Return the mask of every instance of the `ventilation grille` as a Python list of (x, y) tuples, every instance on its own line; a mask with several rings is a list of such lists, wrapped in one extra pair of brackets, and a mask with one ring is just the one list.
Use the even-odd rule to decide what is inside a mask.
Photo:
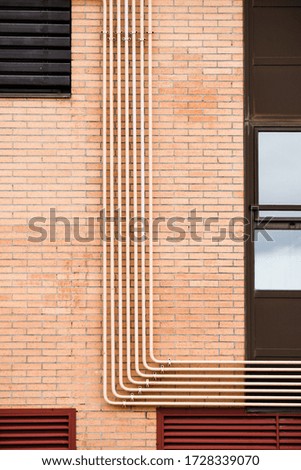
[(301, 416), (266, 414), (247, 414), (242, 410), (220, 410), (169, 410), (158, 410), (158, 449), (177, 450), (201, 449), (206, 450), (228, 450), (252, 449), (256, 450), (265, 449), (269, 450), (282, 449), (301, 449)]
[(301, 449), (301, 416), (279, 416), (279, 440), (280, 448), (284, 450), (287, 449)]
[(11, 409), (7, 410), (0, 410), (0, 450), (19, 449), (29, 449), (36, 450), (41, 449), (45, 450), (58, 449), (75, 449), (75, 410), (71, 409), (63, 410), (18, 410)]
[(0, 0), (0, 94), (45, 94), (49, 93), (70, 94), (71, 88), (71, 0)]

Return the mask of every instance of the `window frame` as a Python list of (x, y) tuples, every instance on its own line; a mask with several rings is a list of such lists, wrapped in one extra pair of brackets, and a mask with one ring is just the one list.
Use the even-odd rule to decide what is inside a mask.
[[(254, 224), (262, 225), (266, 221), (260, 221), (256, 215), (258, 211), (258, 148), (256, 144), (258, 140), (258, 132), (263, 131), (279, 132), (292, 131), (301, 132), (301, 108), (300, 115), (281, 115), (255, 114), (254, 94), (252, 89), (254, 61), (254, 48), (253, 41), (254, 29), (253, 12), (254, 0), (245, 0), (244, 5), (244, 185), (245, 191), (244, 212), (247, 223), (245, 230), (247, 241), (244, 248), (245, 258), (245, 280), (244, 284), (245, 296), (245, 357), (249, 360), (257, 359), (255, 329), (255, 300), (266, 297), (294, 299), (301, 299), (301, 291), (255, 291), (254, 246), (253, 238)], [(286, 2), (274, 0), (275, 1), (256, 1), (257, 6), (275, 6), (282, 7), (286, 6), (301, 6), (300, 1), (290, 1), (290, 5)], [(291, 222), (291, 217), (286, 220), (273, 220), (273, 229), (280, 229)], [(301, 200), (299, 206), (286, 206), (287, 210), (292, 209), (301, 209)], [(272, 207), (276, 209), (277, 205)]]

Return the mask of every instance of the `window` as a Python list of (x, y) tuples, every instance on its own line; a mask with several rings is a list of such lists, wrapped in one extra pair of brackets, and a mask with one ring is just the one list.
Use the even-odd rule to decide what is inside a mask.
[(301, 230), (267, 230), (264, 232), (258, 230), (258, 236), (255, 242), (255, 290), (301, 290)]
[(71, 0), (0, 0), (0, 94), (5, 95), (56, 95), (65, 96), (70, 95), (71, 89)]
[(281, 132), (260, 132), (258, 136), (258, 174), (259, 196), (259, 204), (267, 205), (271, 204), (286, 205), (293, 205), (301, 203), (301, 186), (300, 182), (301, 168), (301, 132), (290, 132), (285, 131)]
[(250, 222), (249, 239), (246, 250), (247, 344), (248, 359), (267, 360), (301, 359), (301, 353), (301, 197), (301, 39), (301, 0), (247, 0), (246, 5), (246, 94), (245, 98), (246, 158), (246, 213)]

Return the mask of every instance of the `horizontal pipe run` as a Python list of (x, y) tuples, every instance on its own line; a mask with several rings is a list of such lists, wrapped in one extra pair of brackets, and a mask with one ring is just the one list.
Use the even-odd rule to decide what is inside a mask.
[[(232, 388), (234, 389), (228, 388), (198, 388), (194, 389), (184, 388), (164, 388), (163, 390), (159, 388), (139, 388), (134, 390), (140, 394), (145, 391), (150, 392), (162, 392), (160, 391), (169, 392), (181, 392), (198, 393), (219, 392), (242, 393), (238, 388)], [(301, 389), (290, 389), (286, 387), (285, 389), (263, 389), (261, 388), (257, 389), (247, 390), (247, 393), (261, 393), (265, 392), (274, 393), (299, 393), (301, 394)], [(242, 384), (242, 390), (246, 393), (246, 385)]]
[[(149, 401), (143, 402), (145, 403), (123, 400), (125, 401), (116, 401), (112, 400), (105, 395), (105, 399), (107, 403), (112, 405), (129, 406), (129, 407), (136, 406), (144, 407), (147, 406), (153, 407), (162, 406), (166, 406), (173, 407), (171, 406), (180, 407), (186, 406), (197, 407), (233, 407), (252, 406), (250, 402), (245, 403), (231, 402), (218, 402), (220, 403), (212, 402), (199, 402), (184, 400), (186, 401)], [(275, 403), (266, 403), (258, 402), (252, 404), (257, 407), (275, 407)], [(286, 407), (301, 408), (301, 403), (281, 403), (281, 407)]]
[(162, 399), (167, 400), (171, 399), (180, 400), (185, 400), (191, 398), (195, 399), (212, 400), (217, 400), (221, 399), (225, 400), (229, 400), (233, 399), (249, 403), (249, 401), (266, 400), (272, 400), (276, 403), (280, 403), (286, 400), (290, 401), (292, 400), (296, 401), (300, 397), (283, 396), (279, 397), (271, 396), (256, 396), (248, 397), (242, 396), (242, 397), (224, 394), (222, 395), (202, 395), (198, 396), (188, 395), (175, 395), (177, 396), (170, 395), (166, 395), (162, 396), (158, 395), (142, 395), (136, 394), (138, 395), (131, 394), (131, 399), (139, 400), (152, 399)]

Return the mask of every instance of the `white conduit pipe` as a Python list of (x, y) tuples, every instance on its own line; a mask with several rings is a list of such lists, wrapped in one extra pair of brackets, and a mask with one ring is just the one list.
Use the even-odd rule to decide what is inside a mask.
[[(144, 69), (145, 64), (144, 59), (144, 0), (140, 0), (140, 121), (140, 150), (141, 154), (140, 158), (141, 162), (141, 217), (142, 221), (145, 221), (145, 161), (145, 102)], [(146, 247), (146, 241), (144, 240), (141, 244), (141, 302), (142, 324), (142, 347), (143, 363), (146, 362), (146, 287), (146, 255), (145, 251)], [(146, 231), (142, 235), (146, 239)]]
[[(122, 223), (122, 107), (122, 91), (121, 86), (122, 72), (121, 67), (122, 53), (121, 6), (121, 0), (117, 0), (117, 93), (117, 148), (118, 170), (118, 206), (121, 225)], [(123, 264), (122, 260), (123, 254), (121, 239), (118, 243), (118, 309), (119, 313), (118, 317), (119, 327), (119, 381), (121, 388), (127, 391), (133, 391), (125, 385), (123, 381)], [(134, 167), (135, 165), (135, 159), (137, 165), (136, 144), (136, 90), (133, 89), (133, 143), (134, 149), (133, 148)], [(129, 304), (130, 300), (129, 295), (128, 284), (126, 292), (127, 298), (126, 308), (127, 314), (127, 348), (130, 343), (130, 331), (129, 322), (130, 318), (129, 311)], [(126, 101), (128, 104), (129, 96), (129, 81), (128, 60), (126, 60), (126, 68), (125, 72), (126, 76), (125, 85)], [(125, 17), (125, 35), (124, 40), (126, 45), (125, 50), (129, 50), (128, 17)], [(128, 164), (126, 167), (126, 173), (129, 177), (129, 128), (126, 136), (126, 152)], [(127, 107), (126, 111), (127, 127), (129, 123), (129, 108)], [(126, 210), (127, 217), (129, 217), (129, 199), (127, 199)], [(127, 254), (128, 255), (129, 232), (126, 232)], [(127, 363), (127, 373), (131, 375), (130, 363), (128, 359)], [(136, 311), (138, 308), (138, 296), (134, 295), (134, 300), (136, 304)], [(135, 291), (138, 285), (138, 273), (136, 273), (135, 282), (136, 286)], [(138, 331), (135, 335), (135, 344), (136, 340)], [(129, 377), (131, 382), (136, 382)], [(138, 252), (136, 258), (138, 263)], [(127, 6), (124, 11), (128, 11)], [(133, 63), (133, 68), (137, 66)], [(127, 183), (129, 188), (129, 178)], [(128, 275), (126, 279), (131, 279)], [(137, 249), (137, 243), (134, 248)], [(127, 267), (130, 265), (127, 262)], [(127, 196), (129, 193), (127, 189)], [(127, 354), (128, 358), (131, 356)]]
[[(111, 27), (112, 25), (113, 10), (112, 3), (110, 3), (110, 83), (110, 148), (110, 156), (111, 160), (110, 165), (110, 182), (114, 181), (114, 162), (112, 162), (114, 155), (114, 131), (114, 123), (112, 123), (114, 108), (114, 97), (112, 92), (113, 86), (111, 63), (114, 61), (111, 59), (113, 52), (113, 46), (112, 42), (113, 36)], [(104, 154), (103, 156), (104, 168), (106, 168), (106, 142), (105, 138), (106, 134), (106, 44), (104, 44), (103, 54), (104, 58), (103, 76), (104, 78), (103, 107), (103, 124), (104, 132), (103, 140)], [(135, 404), (140, 405), (140, 403), (132, 403), (135, 398), (132, 393), (130, 397), (120, 395), (116, 392), (115, 385), (115, 351), (113, 343), (112, 345), (112, 352), (111, 356), (112, 368), (112, 391), (115, 396), (123, 399), (122, 404), (127, 404), (131, 405)], [(107, 324), (106, 293), (104, 293), (104, 352), (104, 361), (105, 365), (104, 370), (104, 382), (105, 390), (107, 389)], [(172, 406), (179, 406), (180, 402), (178, 400), (184, 398), (181, 396), (176, 397), (167, 395), (163, 397), (160, 395), (157, 399), (164, 400), (163, 402), (158, 401), (144, 402), (143, 405), (153, 405), (163, 403), (161, 404)], [(112, 268), (111, 271), (111, 331), (112, 337), (115, 330), (115, 321), (113, 304), (115, 307), (114, 290), (114, 275), (112, 279)], [(272, 364), (270, 363), (279, 364), (291, 364), (291, 361), (218, 361), (227, 364), (248, 363), (252, 364), (256, 363), (261, 364)], [(201, 391), (205, 393), (209, 391), (216, 392), (220, 390), (223, 392), (231, 391), (227, 389), (185, 389), (176, 388), (175, 394), (181, 391), (189, 391), (190, 395), (183, 397), (188, 399), (191, 398), (191, 394)], [(202, 386), (211, 384), (216, 385), (233, 385), (236, 383), (240, 386), (246, 385), (246, 382), (210, 382), (206, 381), (199, 382)], [(222, 406), (222, 403), (198, 402), (190, 402), (186, 401), (182, 404), (194, 406)], [(150, 381), (147, 381), (142, 383), (146, 385), (148, 392), (159, 391), (165, 392), (170, 391), (175, 391), (172, 389), (161, 388), (149, 389)], [(197, 382), (184, 382), (160, 381), (160, 384), (176, 385), (185, 383), (188, 385), (193, 386), (197, 384)], [(111, 199), (110, 209), (111, 215), (114, 214), (114, 192), (112, 184), (111, 185), (110, 195)], [(297, 383), (278, 383), (260, 382), (260, 385), (278, 385), (282, 386), (287, 385), (292, 386), (301, 384)], [(111, 268), (114, 267), (114, 238), (112, 243), (112, 231), (111, 233)], [(104, 285), (105, 291), (107, 286), (106, 279), (106, 250), (104, 249)], [(177, 363), (216, 363), (216, 361), (173, 361)], [(150, 130), (149, 140), (150, 170), (152, 166), (151, 160), (152, 156), (151, 145), (152, 138), (151, 137), (152, 134)], [(217, 379), (231, 377), (238, 378), (238, 375), (225, 375), (219, 376), (210, 375), (208, 378), (212, 378), (217, 377)], [(104, 39), (106, 36), (106, 2), (104, 2)], [(187, 378), (194, 377), (200, 378), (203, 376), (197, 375), (190, 376), (192, 375), (174, 375), (177, 379), (181, 377)], [(106, 194), (106, 176), (104, 171), (104, 188), (103, 192), (104, 196), (104, 204), (105, 206)], [(298, 397), (278, 397), (277, 402), (287, 398), (290, 400), (296, 400)], [(150, 122), (150, 128), (151, 126), (152, 117), (151, 110), (151, 96), (149, 96)], [(148, 396), (144, 394), (143, 399), (152, 398), (153, 400), (158, 397), (152, 395)], [(142, 155), (144, 158), (144, 139), (141, 140)], [(260, 399), (276, 398), (274, 397), (251, 397), (255, 400)], [(111, 400), (110, 399), (105, 391), (106, 398), (109, 403), (116, 404), (116, 402)], [(275, 404), (258, 403), (257, 406), (272, 406)], [(231, 405), (228, 401), (226, 405), (237, 406), (241, 406), (241, 403), (236, 402)], [(177, 399), (176, 402), (167, 403), (165, 400), (170, 399)], [(144, 134), (144, 115), (141, 121), (143, 124), (141, 134)], [(152, 221), (152, 202), (150, 202), (150, 218)], [(149, 18), (149, 37), (151, 37), (151, 23)], [(248, 378), (263, 378), (263, 375), (255, 376), (254, 375)], [(149, 171), (149, 177), (152, 185), (152, 171)], [(297, 369), (293, 369), (280, 369), (281, 372), (289, 370), (297, 371)], [(144, 103), (144, 91), (141, 95), (141, 102)], [(233, 389), (233, 393), (241, 393), (238, 389)], [(220, 367), (216, 368), (210, 370), (221, 371)], [(281, 374), (280, 376), (268, 376), (268, 378), (277, 377), (282, 378)], [(139, 386), (138, 393), (142, 393), (142, 388)], [(123, 398), (130, 399), (130, 402), (125, 402)], [(209, 399), (215, 399), (215, 396), (208, 396)], [(199, 370), (206, 371), (211, 369), (209, 369), (202, 368)], [(231, 398), (229, 395), (224, 397), (227, 400)], [(200, 369), (182, 369), (188, 371)], [(199, 399), (208, 399), (202, 395)], [(288, 404), (280, 404), (283, 406), (293, 406)], [(255, 384), (250, 383), (251, 386), (255, 385), (259, 386), (259, 383)], [(142, 194), (144, 199), (144, 183)], [(152, 301), (150, 297), (151, 311), (152, 309)], [(258, 370), (262, 372), (266, 370), (265, 368)], [(170, 365), (170, 359), (165, 362)], [(296, 361), (294, 364), (301, 363), (301, 361)], [(246, 380), (246, 375), (244, 375), (242, 379)], [(255, 393), (256, 389), (253, 389), (251, 392)], [(140, 114), (144, 114), (143, 108)], [(165, 378), (172, 377), (169, 374)], [(250, 403), (250, 397), (248, 400), (248, 406)], [(144, 65), (142, 65), (143, 73), (144, 71)], [(149, 271), (152, 273), (152, 266)], [(244, 369), (239, 369), (243, 371), (248, 372)], [(219, 396), (216, 399), (224, 398)], [(128, 39), (128, 34), (126, 34), (126, 39)], [(149, 78), (149, 83), (151, 83), (151, 78)], [(299, 376), (294, 376), (294, 378), (299, 378)], [(143, 61), (143, 52), (142, 54), (142, 63)], [(150, 244), (152, 247), (152, 238)], [(233, 398), (237, 399), (239, 398), (234, 396)], [(151, 7), (149, 12), (151, 15)], [(141, 41), (142, 47), (143, 45), (143, 41)], [(149, 53), (149, 57), (151, 57), (151, 53)], [(149, 86), (149, 90), (151, 90), (151, 86)], [(127, 86), (125, 90), (129, 90)], [(149, 252), (153, 252), (151, 248)], [(136, 333), (134, 337), (138, 337)], [(159, 361), (160, 365), (163, 361)], [(277, 368), (270, 370), (278, 370)], [(155, 377), (154, 373), (151, 377)], [(125, 47), (128, 51), (128, 46)], [(129, 208), (129, 203), (126, 207)], [(162, 368), (159, 369), (162, 373)], [(155, 378), (153, 383), (156, 383)], [(129, 244), (129, 238), (127, 238), (128, 242)], [(106, 245), (104, 241), (104, 248)], [(119, 322), (121, 319), (119, 315)], [(243, 397), (242, 400), (246, 401)], [(149, 69), (149, 75), (150, 73), (150, 67)], [(143, 265), (145, 267), (145, 261)], [(150, 282), (152, 286), (152, 281), (150, 281)], [(123, 332), (120, 329), (119, 332)], [(262, 392), (259, 389), (258, 392)]]
[[(213, 364), (217, 361), (209, 360), (207, 361), (193, 360), (187, 361), (183, 360), (170, 361), (170, 359), (163, 361), (155, 357), (154, 352), (154, 347), (153, 336), (154, 338), (153, 319), (153, 233), (152, 229), (153, 213), (153, 150), (152, 146), (153, 138), (153, 118), (152, 111), (153, 107), (152, 98), (152, 48), (153, 50), (152, 39), (153, 29), (152, 22), (152, 0), (149, 0), (148, 5), (148, 102), (149, 120), (148, 124), (149, 138), (148, 147), (149, 169), (149, 224), (150, 228), (149, 233), (149, 301), (150, 335), (150, 357), (152, 361), (158, 364), (183, 364)], [(147, 367), (146, 358), (146, 348), (144, 340), (143, 342), (143, 365), (153, 371), (160, 371), (162, 368), (151, 368)], [(255, 361), (259, 364), (269, 364), (273, 363), (278, 364), (291, 364), (291, 361)], [(230, 363), (236, 364), (237, 362), (254, 364), (254, 361), (230, 361)], [(144, 26), (144, 12), (142, 8), (141, 18), (141, 22)], [(174, 368), (173, 366), (172, 370), (187, 370), (187, 368)], [(143, 37), (141, 34), (141, 45), (143, 46), (144, 30), (143, 26)], [(145, 339), (146, 322), (144, 320), (144, 326), (143, 330)], [(144, 48), (142, 46), (141, 57), (144, 55)], [(218, 361), (220, 363), (228, 364), (228, 361)], [(294, 364), (301, 364), (301, 361), (294, 361)], [(144, 82), (144, 63), (143, 65), (143, 84)], [(142, 178), (144, 179), (145, 175), (143, 170)], [(142, 1), (142, 6), (144, 6), (143, 0)], [(272, 369), (264, 369), (271, 371)], [(145, 273), (143, 277), (145, 280)], [(199, 370), (197, 368), (192, 370)], [(144, 157), (144, 151), (142, 155)], [(200, 368), (202, 370), (206, 369)]]
[[(131, 286), (130, 265), (131, 261), (130, 252), (130, 234), (129, 230), (130, 224), (130, 132), (129, 125), (130, 121), (129, 108), (129, 42), (130, 38), (129, 31), (129, 5), (128, 0), (124, 0), (124, 33), (125, 55), (124, 59), (125, 63), (125, 79), (124, 77), (125, 85), (125, 164), (126, 196), (125, 210), (126, 216), (126, 232), (125, 236), (126, 252), (126, 320), (127, 338), (126, 342), (127, 354), (127, 365), (126, 363), (127, 376), (130, 382), (136, 384), (140, 384), (131, 377)], [(138, 348), (137, 337), (139, 338), (138, 323), (138, 296), (135, 295), (134, 303), (135, 305), (134, 309), (137, 314), (135, 321), (135, 364), (138, 375), (140, 374), (138, 362), (138, 356), (139, 352)], [(137, 140), (136, 131), (136, 90), (133, 89), (133, 165), (137, 155), (136, 144)], [(133, 74), (133, 87), (136, 88), (134, 76), (136, 75), (136, 57), (133, 57), (133, 62), (132, 66)], [(131, 390), (122, 383), (122, 377), (120, 377), (121, 386), (125, 390)], [(136, 282), (134, 278), (135, 289), (138, 289), (138, 275)], [(133, 54), (135, 54), (135, 45), (133, 39)], [(123, 370), (122, 361), (120, 361), (120, 370)], [(121, 336), (118, 343), (122, 343), (123, 340)], [(137, 247), (135, 242), (134, 251)], [(133, 26), (132, 35), (135, 30)], [(138, 252), (136, 256), (138, 262)], [(133, 270), (138, 269), (135, 266)], [(122, 321), (120, 317), (118, 322)], [(120, 350), (123, 348), (120, 345)], [(132, 20), (134, 15), (133, 13)]]
[[(122, 149), (122, 89), (121, 85), (122, 71), (121, 67), (122, 53), (122, 46), (121, 48), (122, 41), (121, 18), (121, 0), (117, 0), (117, 81), (117, 140), (118, 176), (118, 205), (120, 221), (120, 225), (122, 228)], [(129, 388), (123, 383), (123, 259), (122, 240), (119, 240), (118, 245), (118, 309), (119, 313), (118, 317), (119, 329), (119, 383), (122, 389), (131, 392), (134, 390)], [(137, 107), (133, 105), (133, 110)], [(122, 239), (122, 229), (120, 234)]]
[[(152, 228), (153, 214), (153, 153), (152, 144), (153, 140), (152, 109), (153, 108), (152, 101), (152, 39), (153, 29), (152, 22), (152, 0), (149, 0), (148, 6), (149, 10), (148, 15), (148, 60), (149, 100), (149, 224)], [(152, 361), (160, 365), (165, 364), (169, 365), (171, 364), (212, 364), (216, 362), (212, 360), (176, 360), (170, 361), (170, 359), (163, 360), (155, 357), (154, 350), (153, 308), (153, 232), (150, 228), (149, 243), (149, 262), (150, 266), (149, 271), (149, 289), (150, 293), (149, 304), (150, 332), (150, 357)], [(249, 361), (245, 360), (237, 361), (228, 361), (218, 361), (219, 363), (232, 364), (238, 363), (251, 364), (257, 363), (258, 364), (291, 364), (292, 362), (295, 364), (301, 364), (301, 361)], [(185, 369), (176, 369), (180, 371)]]
[[(107, 214), (106, 213), (107, 206), (106, 202), (107, 198), (107, 144), (106, 140), (107, 124), (107, 115), (106, 111), (107, 101), (107, 92), (106, 88), (107, 82), (107, 61), (106, 57), (107, 51), (107, 11), (106, 0), (103, 0), (103, 78), (102, 76), (103, 84), (103, 101), (102, 105), (103, 109), (103, 133), (102, 138), (103, 150), (102, 148), (103, 156), (103, 198), (104, 220), (105, 220)], [(104, 392), (106, 395), (108, 386), (107, 385), (107, 247), (105, 231), (105, 226), (103, 229), (104, 234), (103, 239), (103, 277), (102, 281), (103, 285), (103, 364), (103, 384)]]
[[(133, 188), (134, 210), (134, 218), (135, 224), (138, 219), (138, 192), (137, 175), (138, 171), (137, 164), (137, 92), (136, 79), (137, 81), (136, 72), (136, 0), (132, 0), (132, 104), (133, 140)], [(138, 275), (139, 277), (138, 266), (138, 243), (134, 239), (134, 307), (135, 329), (135, 367), (137, 371), (139, 368), (139, 282)]]
[[(131, 395), (131, 400), (159, 399), (164, 400), (168, 400), (172, 399), (181, 400), (181, 399), (186, 400), (187, 398), (207, 400), (220, 400), (221, 398), (224, 400), (230, 400), (234, 399), (241, 402), (249, 402), (260, 400), (269, 400), (273, 399), (275, 404), (275, 402), (280, 403), (285, 400), (289, 400), (296, 401), (299, 397), (285, 396), (280, 397), (270, 396), (253, 396), (246, 399), (246, 396), (239, 397), (239, 396), (223, 394), (221, 395), (205, 395), (193, 396), (192, 394), (188, 395), (167, 395), (165, 394), (161, 396), (136, 394), (138, 395)], [(116, 397), (123, 398), (129, 398), (128, 396), (124, 396), (116, 393)]]
[[(222, 391), (237, 391), (237, 387), (244, 389), (247, 387), (278, 386), (286, 387), (285, 391), (295, 391), (297, 390), (289, 387), (300, 387), (300, 382), (249, 382), (246, 377), (244, 380), (239, 382), (229, 381), (221, 381), (219, 380), (214, 382), (212, 381), (205, 380), (201, 382), (165, 381), (158, 381), (135, 382), (141, 385), (137, 388), (130, 388), (122, 385), (123, 390), (128, 391), (141, 393), (143, 391), (159, 391), (159, 392), (175, 390), (175, 386), (171, 389), (166, 388), (165, 385), (176, 385), (177, 392), (188, 391), (192, 393), (196, 391), (207, 391), (210, 389), (207, 388), (209, 385), (214, 387), (224, 385)], [(206, 387), (201, 389), (190, 388), (188, 389), (180, 387), (180, 385), (190, 385), (192, 388), (200, 384)], [(253, 388), (253, 392), (255, 390), (261, 392), (262, 388), (258, 389)], [(235, 385), (234, 389), (228, 388)], [(158, 385), (164, 385), (164, 387), (158, 387)], [(157, 387), (153, 387), (153, 385), (157, 385)]]
[(148, 5), (148, 104), (149, 120), (148, 124), (149, 140), (148, 159), (149, 157), (149, 228), (150, 226), (149, 235), (149, 320), (150, 324), (149, 328), (150, 332), (150, 356), (152, 361), (156, 363), (158, 362), (154, 356), (153, 337), (154, 337), (153, 320), (153, 110), (152, 91), (153, 87), (152, 82), (153, 82), (152, 71), (152, 33), (153, 35), (152, 26), (152, 0), (149, 0)]
[[(163, 391), (168, 390), (165, 385), (174, 385), (179, 386), (179, 384), (190, 385), (193, 387), (200, 385), (206, 386), (203, 390), (208, 390), (207, 386), (215, 386), (225, 385), (236, 386), (233, 390), (237, 390), (237, 387), (244, 387), (271, 386), (275, 386), (288, 387), (300, 387), (300, 382), (255, 382), (251, 382), (241, 381), (237, 382), (233, 381), (208, 381), (194, 382), (164, 381), (152, 381), (144, 382), (140, 383), (145, 386), (145, 390), (159, 391)], [(131, 391), (137, 391), (144, 390), (141, 386), (137, 389), (131, 389)], [(177, 386), (176, 390), (181, 391), (186, 390), (179, 387), (179, 389)], [(152, 385), (157, 385), (157, 386), (157, 388), (153, 388)], [(190, 388), (191, 391), (195, 390), (194, 388)], [(158, 387), (158, 386), (163, 385), (165, 387)], [(223, 390), (227, 390), (226, 386)], [(257, 390), (261, 391), (261, 388)], [(172, 388), (175, 389), (175, 387)]]
[[(179, 374), (180, 375), (174, 374), (169, 374), (168, 377), (175, 378), (194, 378), (201, 379), (202, 377), (210, 379), (213, 378), (219, 379), (228, 378), (234, 378), (238, 379), (239, 378), (246, 379), (246, 378), (250, 379), (271, 378), (275, 378), (279, 379), (288, 377), (287, 376), (279, 375), (272, 375), (274, 374), (265, 375), (261, 374), (261, 375), (253, 375), (248, 376), (247, 372), (246, 374), (221, 374), (223, 375), (216, 374), (208, 375), (204, 376), (195, 374), (191, 375)], [(301, 379), (301, 375), (293, 375), (294, 379)], [(159, 375), (155, 377), (159, 378)], [(165, 379), (168, 376), (164, 376)]]
[[(127, 346), (130, 352), (130, 346), (131, 342), (130, 335), (130, 258), (129, 235), (129, 128), (129, 101), (128, 56), (128, 5), (126, 0), (125, 17), (125, 82), (126, 108), (125, 106), (126, 122), (125, 149), (126, 151), (126, 275), (126, 301), (127, 323)], [(115, 158), (114, 145), (114, 5), (113, 0), (110, 0), (109, 7), (109, 29), (110, 85), (110, 221), (114, 220), (115, 199), (114, 196), (114, 162)], [(114, 224), (110, 224), (110, 284), (111, 306), (111, 372), (112, 390), (115, 389), (115, 284), (115, 277)], [(121, 334), (119, 345), (119, 354), (123, 358), (122, 335), (122, 309), (123, 305), (122, 298), (122, 246), (119, 241), (118, 256), (118, 264), (121, 270), (118, 274), (118, 296), (120, 304), (118, 309), (119, 311), (119, 335)], [(118, 134), (118, 179), (121, 178), (121, 124), (121, 99), (117, 106)], [(119, 380), (122, 387), (123, 385), (123, 370), (122, 361), (119, 362)], [(128, 375), (131, 372), (130, 363), (128, 359), (127, 368)], [(121, 182), (118, 196), (121, 200), (122, 194)], [(120, 88), (116, 93), (121, 96)], [(120, 34), (121, 32), (121, 20), (120, 22)], [(117, 46), (117, 58), (118, 56), (118, 44)], [(121, 86), (121, 74), (120, 81), (119, 86)], [(129, 359), (130, 355), (128, 352), (127, 356)], [(121, 10), (120, 12), (120, 21), (121, 19)]]
[[(113, 220), (114, 216), (114, 157), (115, 159), (114, 150), (114, 48), (113, 9), (113, 1), (110, 0), (109, 15), (109, 55), (110, 59), (109, 76), (110, 113), (110, 219)], [(110, 226), (110, 294), (111, 316), (111, 357), (112, 373), (111, 380), (112, 390), (115, 390), (115, 284), (115, 267), (114, 250), (114, 227), (112, 223)]]
[(126, 225), (125, 229), (126, 233), (125, 237), (126, 243), (126, 311), (127, 333), (127, 369), (128, 375), (130, 375), (131, 367), (130, 361), (131, 351), (131, 297), (130, 274), (130, 235), (129, 231), (130, 217), (130, 161), (129, 138), (129, 23), (129, 17), (128, 0), (124, 0), (124, 19), (125, 23), (124, 30), (125, 38), (124, 36), (125, 52), (125, 79), (124, 77), (125, 85), (125, 174), (126, 186), (125, 184), (126, 198), (125, 208), (126, 214)]
[[(133, 151), (133, 193), (134, 215), (134, 221), (138, 220), (138, 193), (137, 174), (138, 170), (137, 165), (137, 91), (136, 80), (137, 82), (136, 63), (136, 1), (132, 0), (132, 29), (131, 33), (132, 47), (132, 123), (133, 137), (132, 141)], [(139, 366), (139, 297), (138, 244), (134, 242), (134, 330), (135, 360), (134, 358), (135, 369), (138, 375), (140, 375)], [(130, 39), (129, 32), (129, 19), (127, 14), (125, 14), (125, 39), (126, 43), (125, 64), (125, 86), (127, 90), (129, 88), (128, 73), (128, 61), (127, 56), (129, 51), (128, 42), (126, 38)], [(128, 378), (131, 383), (140, 384), (131, 377), (130, 360), (130, 351), (128, 351), (127, 362), (128, 366), (127, 370), (128, 374)], [(129, 99), (129, 95), (125, 94), (125, 105), (127, 110), (127, 103)], [(124, 385), (122, 388), (128, 391), (133, 391)], [(126, 318), (130, 318), (130, 307), (128, 308), (129, 316)], [(129, 115), (126, 119), (126, 123), (129, 122)], [(125, 11), (128, 7), (125, 4)], [(130, 235), (128, 232), (128, 239), (129, 239)], [(128, 212), (128, 219), (130, 216)], [(127, 207), (129, 208), (130, 202)]]
[[(122, 39), (121, 22), (121, 0), (117, 0), (117, 76), (117, 148), (118, 170), (118, 204), (121, 232), (120, 234), (122, 238), (122, 214), (123, 216), (122, 207), (122, 111), (121, 107), (122, 103), (122, 95), (121, 80), (122, 76), (121, 63), (122, 58), (121, 56), (122, 50), (121, 43)], [(123, 306), (123, 252), (121, 239), (118, 242), (118, 306), (119, 316), (118, 314), (119, 322), (119, 382), (122, 387), (124, 387), (123, 380)]]

